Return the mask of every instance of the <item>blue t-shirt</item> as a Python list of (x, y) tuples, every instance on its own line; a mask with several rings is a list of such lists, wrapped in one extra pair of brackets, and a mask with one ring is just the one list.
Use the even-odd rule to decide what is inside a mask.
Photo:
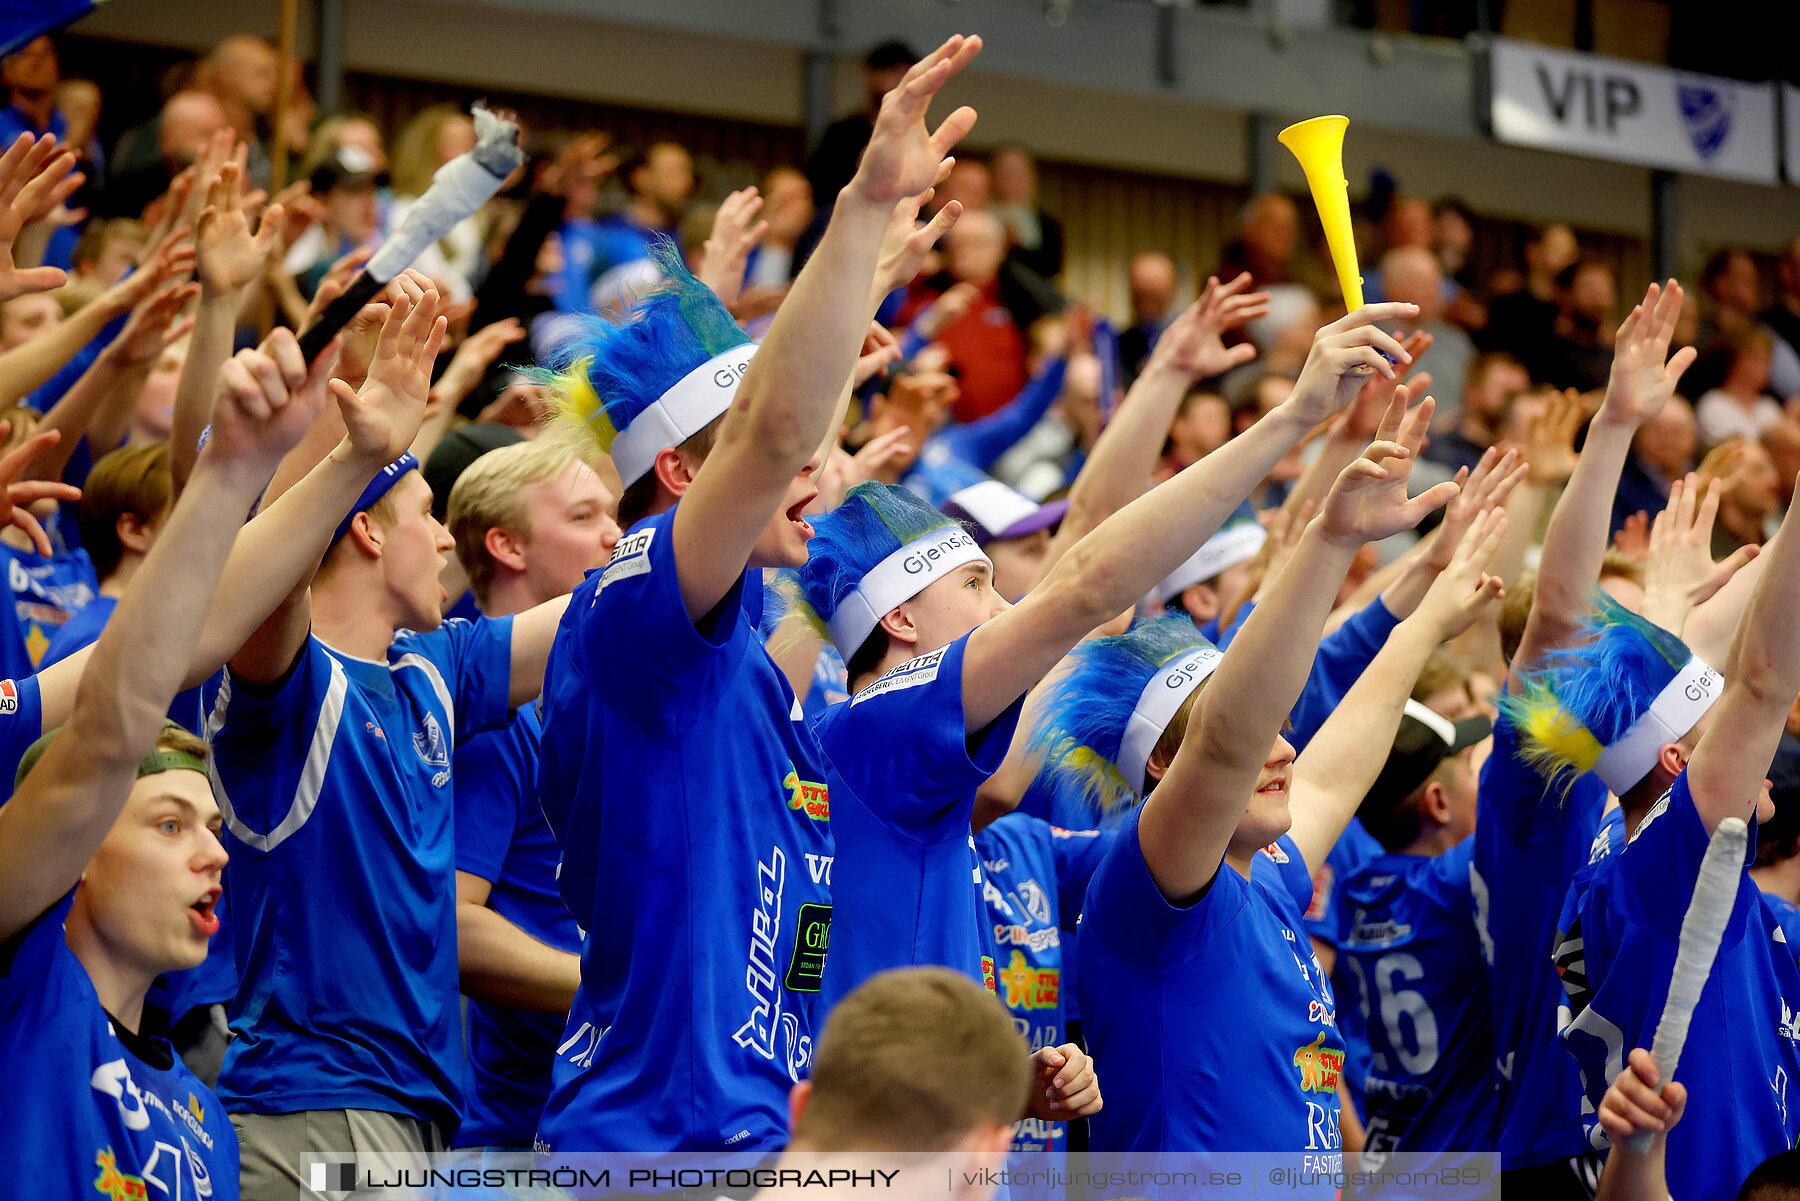
[(72, 1198), (235, 1201), (239, 1194), (238, 1141), (223, 1106), (162, 1040), (116, 1032), (86, 971), (66, 943), (64, 929), (73, 891), (0, 948), (0, 1088), (17, 1101), (9, 1111), (9, 1195)]
[(241, 983), (230, 1013), (234, 1033), (218, 1083), (220, 1096), (234, 1111), (276, 1114), (318, 1109), (365, 1109), (413, 1116), (455, 1133), (464, 1081), (455, 912), (451, 786), (453, 745), (507, 720), (512, 619), (449, 623), (426, 635), (403, 632), (390, 645), (386, 662), (352, 657), (309, 635), (286, 679), (272, 689), (247, 687), (227, 673), (210, 684), (206, 736), (213, 748), (230, 865), (236, 955)]
[[(1788, 1100), (1800, 1067), (1800, 967), (1773, 912), (1745, 873), (1710, 974), (1692, 1016), (1691, 1032), (1676, 1072), (1690, 1097), (1682, 1121), (1668, 1140), (1666, 1171), (1671, 1195), (1685, 1200), (1733, 1199), (1747, 1173), (1769, 1156), (1792, 1146), (1800, 1132), (1800, 1096)], [(1612, 849), (1588, 880), (1577, 921), (1568, 928), (1559, 951), (1567, 978), (1575, 972), (1565, 1044), (1579, 1063), (1589, 1105), (1597, 1105), (1633, 1048), (1651, 1046), (1669, 989), (1680, 933), (1709, 837), (1694, 804), (1685, 770), (1644, 819), (1623, 849)], [(1605, 1135), (1595, 1127), (1595, 1145), (1605, 1145)], [(1754, 836), (1745, 863), (1754, 861)]]
[(966, 733), (963, 700), (964, 660), (969, 634), (945, 647), (902, 664), (814, 721), (820, 744), (844, 784), (832, 797), (832, 827), (842, 871), (832, 870), (837, 937), (827, 968), (826, 995), (831, 1004), (880, 970), (933, 963), (955, 969), (995, 989), (993, 949), (988, 934), (981, 870), (971, 826), (976, 789), (999, 765), (1009, 748), (1022, 706), (1022, 696), (983, 730)]
[(51, 638), (38, 663), (39, 670), (46, 668), (69, 657), (97, 641), (118, 605), (118, 598), (96, 593), (91, 602), (68, 618)]
[(1765, 892), (1762, 898), (1764, 906), (1783, 933), (1790, 954), (1800, 955), (1800, 906), (1785, 898)]
[[(1380, 843), (1368, 833), (1358, 818), (1353, 817), (1313, 877), (1312, 898), (1302, 917), (1306, 933), (1341, 952), (1348, 935), (1349, 915), (1341, 885), (1366, 864), (1385, 853)], [(1344, 1083), (1359, 1117), (1367, 1114), (1363, 1086), (1371, 1064), (1368, 1034), (1361, 1011), (1354, 1005), (1344, 1005), (1338, 1016), (1339, 1030), (1347, 1045)], [(1347, 984), (1344, 974), (1347, 970), (1340, 956), (1334, 963), (1331, 977), (1335, 993), (1344, 994)]]
[(47, 557), (0, 544), (0, 559), (4, 559), (17, 622), (17, 637), (0, 640), (8, 645), (0, 648), (0, 660), (12, 660), (21, 648), (28, 659), (21, 673), (16, 662), (4, 662), (0, 668), (13, 676), (28, 674), (39, 666), (52, 640), (67, 622), (96, 598), (99, 586), (91, 561), (83, 550), (69, 551)]
[(28, 674), (18, 679), (0, 679), (0, 787), (4, 787), (6, 796), (10, 797), (19, 764), (25, 752), (43, 733), (43, 719), (39, 683), (34, 676)]
[(1368, 1117), (1363, 1165), (1384, 1152), (1491, 1152), (1496, 1141), (1498, 1110), (1491, 1032), (1491, 1000), (1474, 919), (1468, 871), (1474, 848), (1472, 838), (1435, 857), (1385, 853), (1350, 876), (1340, 887), (1350, 916), (1339, 958), (1345, 987), (1339, 994), (1342, 1008), (1360, 1013), (1370, 1043), (1371, 1065), (1365, 1083)]
[(761, 571), (748, 572), (698, 627), (686, 614), (676, 573), (670, 511), (641, 521), (620, 541), (608, 565), (578, 586), (559, 628), (546, 677), (540, 801), (563, 850), (560, 893), (586, 935), (579, 990), (558, 1053), (537, 1143), (550, 1150), (776, 1150), (787, 1142), (788, 1091), (808, 1074), (831, 922), (832, 808), (838, 791), (790, 687), (763, 645)]
[[(999, 818), (975, 835), (985, 875), (987, 914), (996, 948), (996, 992), (1033, 1051), (1066, 1043), (1065, 1002), (1072, 938), (1089, 881), (1116, 836), (1092, 831), (1069, 831), (1015, 811)], [(1066, 1123), (1026, 1119), (1015, 1125), (1014, 1151), (1062, 1150), (1066, 1145)]]
[(1477, 931), (1489, 970), (1496, 1066), (1500, 1079), (1500, 1121), (1498, 1147), (1507, 1169), (1530, 1167), (1583, 1154), (1590, 1149), (1580, 1124), (1581, 1084), (1575, 1065), (1558, 1044), (1557, 1021), (1564, 994), (1551, 957), (1562, 899), (1571, 881), (1586, 862), (1608, 796), (1605, 786), (1591, 773), (1578, 778), (1565, 796), (1519, 757), (1517, 731), (1504, 717), (1494, 723), (1492, 749), (1481, 770), (1471, 885)]
[(1100, 1151), (1310, 1152), (1334, 1171), (1341, 1155), (1337, 1086), (1345, 1058), (1330, 988), (1301, 928), (1301, 913), (1311, 895), (1310, 873), (1287, 836), (1263, 851), (1249, 881), (1223, 862), (1204, 894), (1181, 907), (1164, 898), (1144, 861), (1139, 832), (1140, 809), (1134, 812), (1090, 882), (1078, 942), (1083, 1023), (1107, 1105), (1090, 1120), (1093, 1149)]
[[(456, 870), (480, 877), (492, 885), (487, 906), (540, 943), (575, 955), (581, 951), (581, 933), (558, 893), (556, 877), (559, 852), (538, 800), (538, 767), (542, 730), (535, 704), (518, 710), (506, 728), (478, 734), (455, 751)], [(530, 1149), (550, 1086), (550, 1067), (564, 1027), (565, 1015), (529, 1012), (471, 999), (468, 1006), (467, 1031), (470, 1079), (458, 1145)]]

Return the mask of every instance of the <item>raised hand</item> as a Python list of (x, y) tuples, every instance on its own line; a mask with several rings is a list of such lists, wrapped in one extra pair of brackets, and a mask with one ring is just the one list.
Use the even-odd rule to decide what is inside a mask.
[(1424, 558), (1432, 570), (1441, 573), (1449, 567), (1464, 535), (1481, 516), (1502, 506), (1514, 488), (1526, 478), (1527, 468), (1517, 450), (1509, 449), (1502, 454), (1497, 448), (1489, 447), (1472, 471), (1459, 471), (1455, 481), (1462, 490), (1448, 502), (1443, 520), (1429, 538)]
[(330, 387), (344, 419), (349, 454), (384, 465), (399, 457), (412, 444), (424, 416), (430, 389), (430, 370), (445, 336), (448, 323), (438, 315), (438, 293), (428, 286), (418, 298), (403, 290), (383, 322), (367, 376), (359, 389), (352, 389), (342, 378), (332, 378)]
[(304, 436), (322, 410), (333, 354), (320, 354), (309, 370), (291, 330), (276, 328), (256, 350), (241, 350), (221, 368), (213, 400), (211, 429), (201, 459), (231, 464), (267, 477)]
[(881, 299), (897, 288), (907, 285), (918, 275), (930, 250), (954, 225), (961, 215), (961, 202), (950, 201), (928, 222), (921, 226), (918, 221), (918, 213), (934, 196), (936, 187), (947, 178), (955, 160), (946, 157), (930, 186), (901, 200), (896, 206), (885, 231), (872, 290), (872, 304), (877, 307)]
[(1670, 358), (1669, 350), (1683, 302), (1682, 286), (1672, 278), (1662, 290), (1654, 282), (1648, 287), (1643, 302), (1636, 306), (1619, 327), (1606, 395), (1596, 420), (1633, 429), (1658, 414), (1674, 391), (1682, 375), (1698, 354), (1693, 347), (1682, 347)]
[(1249, 291), (1252, 276), (1246, 271), (1222, 286), (1216, 277), (1209, 277), (1200, 297), (1171, 323), (1157, 343), (1153, 356), (1156, 364), (1165, 364), (1195, 380), (1216, 376), (1256, 358), (1256, 348), (1248, 342), (1227, 348), (1221, 335), (1268, 313), (1269, 293)]
[(1712, 531), (1722, 493), (1722, 483), (1715, 479), (1703, 486), (1695, 474), (1673, 482), (1669, 502), (1651, 524), (1645, 563), (1643, 617), (1679, 635), (1690, 610), (1718, 592), (1731, 577), (1755, 556), (1759, 549), (1753, 545), (1740, 548), (1717, 564), (1711, 554)]
[(192, 186), (187, 191), (178, 218), (178, 223), (189, 228), (197, 227), (202, 210), (210, 203), (214, 184), (228, 165), (237, 166), (240, 179), (244, 178), (248, 149), (247, 144), (238, 143), (234, 132), (227, 127), (213, 133), (199, 149), (193, 166), (194, 174)]
[(1352, 402), (1335, 421), (1332, 430), (1333, 435), (1357, 443), (1365, 443), (1373, 437), (1398, 385), (1410, 381), (1415, 394), (1428, 392), (1431, 381), (1430, 373), (1420, 373), (1416, 378), (1411, 375), (1412, 368), (1434, 342), (1434, 335), (1417, 329), (1402, 342), (1402, 347), (1412, 359), (1391, 377), (1379, 374), (1371, 374)]
[[(1370, 372), (1396, 382), (1403, 368), (1412, 364), (1412, 356), (1399, 341), (1373, 323), (1416, 314), (1416, 305), (1391, 302), (1364, 306), (1317, 331), (1299, 378), (1286, 403), (1314, 425), (1329, 419), (1348, 406), (1367, 382)], [(1382, 352), (1396, 360), (1391, 363)]]
[[(305, 313), (301, 325), (303, 329), (310, 326), (331, 303), (346, 290), (349, 284), (374, 253), (374, 247), (363, 246), (352, 250), (333, 262), (321, 280)], [(384, 312), (375, 321), (376, 328), (385, 317)]]
[(195, 262), (195, 252), (187, 228), (180, 228), (166, 235), (139, 269), (124, 277), (105, 291), (94, 303), (101, 306), (112, 316), (121, 315), (138, 307), (168, 281), (190, 270)]
[(978, 36), (955, 35), (908, 70), (900, 85), (884, 97), (868, 145), (847, 191), (874, 206), (890, 207), (933, 186), (939, 178), (940, 166), (953, 147), (974, 127), (977, 113), (966, 105), (955, 110), (932, 133), (925, 124), (926, 109), (940, 88), (978, 54), (983, 44)]
[(974, 285), (965, 281), (954, 284), (929, 305), (914, 319), (913, 328), (919, 335), (927, 340), (933, 340), (944, 329), (958, 320), (968, 312), (980, 295), (979, 289)]
[(1630, 515), (1613, 536), (1613, 550), (1642, 564), (1648, 558), (1650, 545), (1649, 534), (1650, 517), (1647, 513), (1641, 510)]
[(1430, 423), (1436, 402), (1427, 396), (1415, 410), (1406, 411), (1409, 392), (1403, 384), (1397, 391), (1373, 443), (1339, 475), (1326, 500), (1321, 519), (1325, 536), (1333, 545), (1353, 549), (1416, 526), (1424, 516), (1447, 502), (1458, 491), (1456, 483), (1444, 482), (1415, 498), (1407, 498), (1407, 482)]
[[(49, 558), (54, 552), (46, 533), (29, 509), (30, 504), (45, 499), (71, 502), (80, 500), (80, 491), (73, 486), (59, 482), (39, 480), (23, 480), (19, 478), (39, 456), (60, 440), (60, 431), (50, 430), (33, 436), (0, 457), (0, 485), (4, 485), (4, 492), (0, 494), (0, 525), (12, 525), (28, 535), (39, 554)], [(0, 441), (10, 433), (10, 422), (0, 421)]]
[(1457, 637), (1468, 629), (1504, 597), (1503, 581), (1485, 570), (1500, 546), (1507, 520), (1503, 509), (1490, 508), (1483, 511), (1462, 533), (1445, 568), (1438, 574), (1414, 613), (1414, 618), (1427, 623), (1441, 641)]
[(708, 238), (703, 247), (700, 268), (696, 275), (729, 306), (735, 301), (741, 289), (749, 254), (768, 231), (768, 222), (754, 221), (764, 202), (754, 186), (731, 192), (719, 206)]
[(525, 339), (526, 331), (516, 318), (507, 318), (488, 325), (465, 338), (457, 348), (433, 390), (434, 396), (441, 397), (447, 402), (458, 404), (481, 380), (506, 347)]
[(279, 238), (286, 214), (280, 202), (268, 205), (262, 212), (254, 235), (251, 229), (250, 215), (241, 197), (239, 167), (229, 162), (212, 182), (196, 235), (196, 274), (203, 288), (214, 296), (234, 295), (260, 277)]
[(1580, 393), (1574, 389), (1567, 389), (1559, 394), (1553, 394), (1545, 408), (1532, 419), (1528, 427), (1524, 452), (1529, 468), (1528, 481), (1535, 486), (1548, 487), (1566, 483), (1573, 474), (1578, 458), (1574, 444), (1583, 424), (1585, 413)]
[(54, 208), (83, 181), (80, 174), (71, 174), (76, 160), (73, 152), (61, 151), (55, 135), (45, 134), (36, 138), (22, 133), (0, 157), (0, 302), (32, 292), (46, 291), (63, 285), (67, 274), (59, 268), (47, 267), (18, 268), (13, 257), (13, 247), (22, 229), (38, 215), (40, 209)]
[(1616, 1147), (1641, 1130), (1664, 1135), (1680, 1121), (1685, 1107), (1686, 1093), (1683, 1085), (1672, 1081), (1658, 1089), (1659, 1075), (1649, 1050), (1639, 1048), (1631, 1050), (1626, 1066), (1609, 1086), (1597, 1111), (1597, 1119)]
[(861, 388), (867, 381), (899, 361), (901, 352), (898, 341), (893, 334), (878, 322), (871, 321), (869, 331), (866, 335), (853, 374), (853, 388)]
[(397, 276), (347, 323), (342, 335), (336, 377), (353, 388), (360, 387), (370, 368), (384, 327), (391, 314), (393, 302), (404, 295), (417, 305), (428, 289), (436, 291), (428, 277), (410, 268)]
[(1266, 540), (1249, 565), (1247, 589), (1257, 601), (1263, 600), (1267, 590), (1271, 589), (1297, 548), (1308, 524), (1317, 511), (1317, 503), (1306, 499), (1295, 509), (1282, 508), (1274, 511), (1268, 520)]
[(478, 422), (506, 425), (521, 430), (528, 430), (545, 422), (555, 414), (555, 403), (548, 386), (529, 383), (516, 383), (506, 388), (500, 396), (481, 410), (477, 418)]
[(200, 284), (178, 283), (171, 280), (148, 299), (137, 306), (108, 350), (120, 365), (128, 367), (153, 362), (164, 349), (188, 333), (195, 324), (192, 316), (176, 321), (182, 310), (200, 291)]

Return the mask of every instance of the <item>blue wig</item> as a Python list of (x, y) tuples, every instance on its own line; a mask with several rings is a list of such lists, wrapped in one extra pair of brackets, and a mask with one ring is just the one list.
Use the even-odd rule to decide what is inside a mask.
[(711, 358), (751, 341), (716, 295), (688, 271), (673, 240), (659, 236), (652, 247), (652, 257), (665, 282), (646, 294), (621, 324), (590, 315), (577, 318), (577, 333), (557, 351), (549, 373), (541, 377), (555, 389), (563, 418), (583, 431), (601, 453), (610, 451), (613, 438), (677, 382)]
[(1030, 735), (1029, 749), (1045, 763), (1038, 781), (1047, 783), (1055, 802), (1103, 817), (1134, 805), (1139, 798), (1135, 782), (1128, 781), (1117, 766), (1126, 729), (1144, 689), (1163, 667), (1209, 645), (1186, 618), (1168, 614), (1155, 614), (1138, 619), (1125, 634), (1087, 640), (1075, 649), (1057, 670), (1043, 696)]
[(1545, 777), (1568, 787), (1581, 775), (1593, 769), (1602, 751), (1626, 734), (1693, 655), (1681, 639), (1636, 615), (1605, 594), (1596, 591), (1596, 607), (1581, 622), (1578, 641), (1547, 656), (1541, 664), (1521, 675), (1521, 690), (1502, 694), (1499, 705), (1518, 731), (1520, 754)]
[(868, 572), (906, 544), (936, 530), (956, 527), (958, 523), (904, 488), (871, 482), (852, 487), (839, 507), (812, 522), (815, 533), (808, 543), (808, 562), (797, 571), (796, 591), (788, 596), (795, 609), (823, 632), (844, 598), (856, 589)]

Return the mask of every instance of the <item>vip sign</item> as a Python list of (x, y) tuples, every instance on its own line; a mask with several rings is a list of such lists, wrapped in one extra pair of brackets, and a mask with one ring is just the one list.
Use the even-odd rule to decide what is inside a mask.
[(1777, 173), (1776, 92), (1773, 84), (1752, 84), (1496, 39), (1491, 56), (1491, 114), (1494, 136), (1503, 142), (1687, 172), (1774, 184)]

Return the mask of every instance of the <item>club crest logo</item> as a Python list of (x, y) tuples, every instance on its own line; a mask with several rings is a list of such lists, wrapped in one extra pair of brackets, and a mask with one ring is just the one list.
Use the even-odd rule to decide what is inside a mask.
[(1696, 151), (1703, 160), (1711, 160), (1723, 149), (1731, 133), (1734, 104), (1733, 92), (1695, 83), (1678, 83), (1676, 87), (1677, 99), (1685, 130)]
[(435, 770), (432, 782), (435, 787), (441, 787), (448, 781), (450, 765), (449, 744), (433, 714), (426, 713), (423, 730), (413, 733), (413, 743), (415, 751), (424, 763)]

